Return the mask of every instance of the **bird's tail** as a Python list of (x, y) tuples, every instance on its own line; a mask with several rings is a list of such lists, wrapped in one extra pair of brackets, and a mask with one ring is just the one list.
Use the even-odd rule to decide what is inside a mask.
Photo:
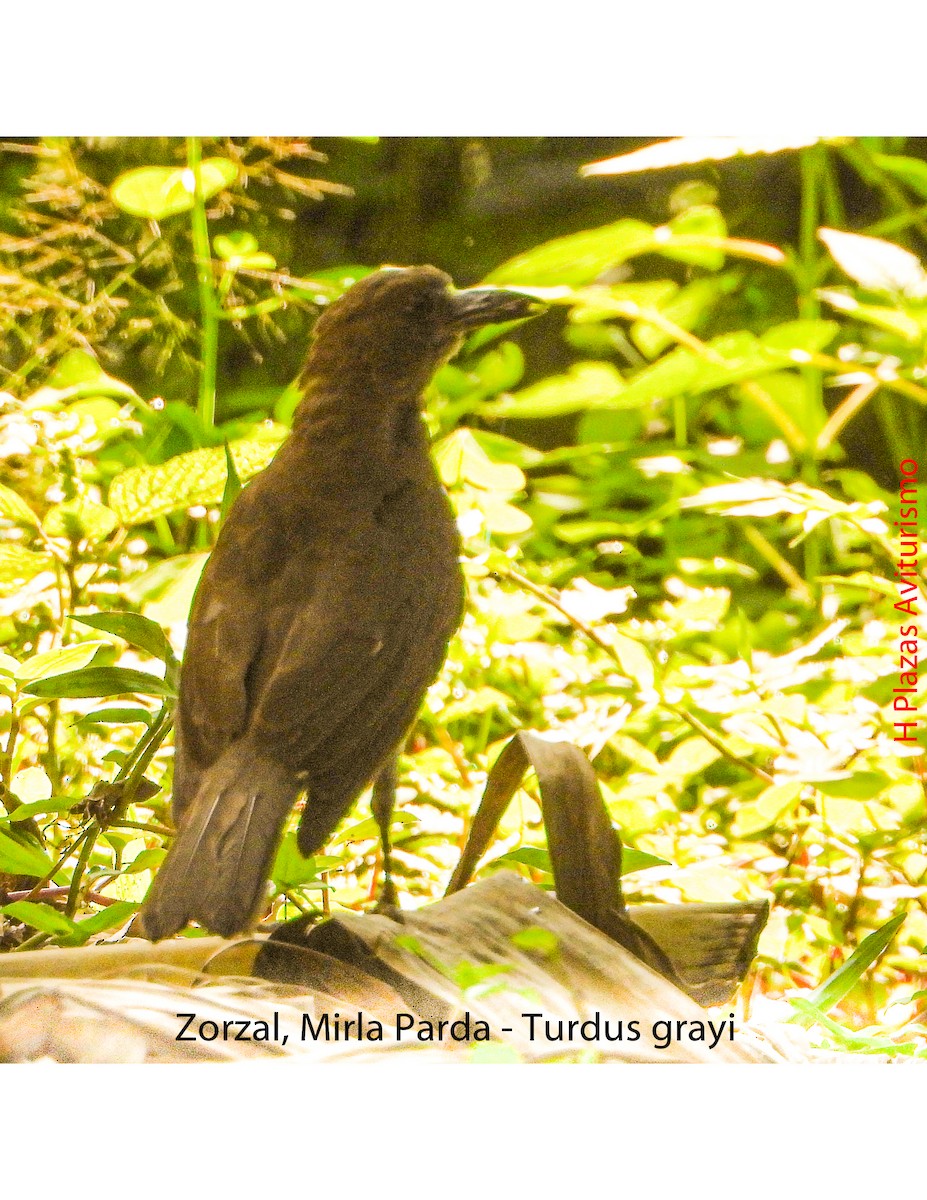
[(193, 802), (187, 810), (173, 844), (150, 889), (141, 914), (142, 931), (152, 942), (170, 936), (194, 919), (213, 932), (229, 938), (245, 929), (256, 913), (284, 821), (301, 787), (291, 772), (255, 753), (252, 747), (239, 744), (231, 747), (205, 772)]

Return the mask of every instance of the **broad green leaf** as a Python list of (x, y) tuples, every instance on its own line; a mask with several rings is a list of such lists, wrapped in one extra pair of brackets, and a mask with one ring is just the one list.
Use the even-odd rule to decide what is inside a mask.
[(880, 771), (857, 771), (843, 779), (814, 782), (819, 791), (828, 796), (861, 800), (870, 800), (886, 792), (891, 785), (891, 777)]
[(49, 554), (34, 552), (13, 542), (2, 542), (0, 546), (0, 597), (10, 596), (22, 590), (42, 573), (53, 569), (54, 560)]
[(735, 814), (732, 826), (732, 833), (735, 838), (748, 838), (775, 825), (783, 815), (799, 801), (803, 785), (801, 781), (769, 786), (755, 800), (744, 803)]
[(722, 161), (736, 157), (760, 154), (774, 154), (816, 144), (820, 139), (816, 137), (772, 137), (689, 136), (660, 141), (634, 151), (586, 165), (581, 169), (584, 175), (611, 175), (688, 165), (708, 161)]
[(138, 395), (130, 385), (107, 374), (93, 356), (81, 350), (71, 350), (64, 355), (48, 379), (45, 386), (31, 397), (31, 402), (35, 403), (47, 395), (58, 402), (83, 398), (113, 397), (125, 400), (139, 400)]
[(12, 489), (0, 483), (0, 517), (22, 527), (35, 529), (39, 529), (39, 519), (27, 503)]
[(625, 875), (637, 871), (659, 866), (669, 866), (673, 865), (668, 860), (628, 846), (622, 846), (621, 874)]
[(545, 243), (507, 261), (488, 275), (485, 282), (502, 285), (543, 286), (569, 285), (575, 287), (591, 283), (608, 268), (653, 248), (654, 231), (651, 226), (635, 219), (624, 219), (610, 225), (565, 236)]
[(154, 869), (159, 866), (166, 856), (167, 851), (160, 847), (143, 849), (125, 869), (128, 874), (136, 874), (142, 871)]
[(821, 227), (818, 233), (837, 264), (854, 280), (868, 290), (896, 295), (900, 294), (916, 299), (927, 297), (927, 275), (919, 259), (913, 254), (892, 243), (879, 239)]
[(848, 293), (834, 289), (820, 289), (816, 294), (839, 311), (850, 315), (853, 319), (891, 332), (912, 343), (919, 343), (924, 334), (924, 328), (920, 322), (899, 308), (884, 306), (862, 304)]
[(117, 927), (127, 922), (138, 909), (139, 905), (130, 901), (118, 900), (88, 917), (76, 921), (72, 935), (62, 939), (62, 943), (68, 945), (82, 945), (92, 936)]
[(525, 363), (522, 351), (515, 343), (506, 341), (482, 356), (474, 367), (474, 372), (480, 380), (484, 394), (495, 395), (514, 387), (520, 380), (524, 372)]
[(103, 641), (93, 641), (68, 646), (34, 655), (22, 664), (17, 672), (16, 677), (20, 683), (26, 683), (48, 677), (76, 671), (88, 665), (100, 649), (109, 644)]
[(727, 229), (721, 213), (712, 205), (699, 205), (687, 209), (665, 226), (655, 231), (656, 250), (665, 256), (710, 270), (718, 270), (723, 266), (725, 257), (723, 250), (711, 243), (726, 237)]
[(24, 835), (11, 836), (9, 829), (0, 828), (0, 871), (15, 875), (43, 878), (52, 870), (53, 864), (42, 849)]
[[(221, 502), (227, 479), (225, 447), (208, 447), (179, 455), (159, 465), (133, 467), (116, 476), (109, 489), (109, 505), (125, 525), (134, 525), (196, 505), (215, 505)], [(240, 480), (249, 479), (269, 464), (287, 433), (280, 425), (259, 428), (259, 436), (232, 442), (229, 446)]]
[(533, 523), (530, 517), (520, 509), (499, 499), (488, 498), (478, 498), (478, 505), (483, 514), (485, 527), (490, 533), (502, 536), (515, 536), (526, 532), (531, 529)]
[[(663, 304), (656, 306), (661, 315), (687, 331), (696, 330), (722, 295), (730, 292), (737, 283), (735, 277), (729, 274), (695, 280), (676, 292)], [(631, 325), (630, 336), (641, 352), (649, 358), (654, 358), (673, 343), (672, 335), (643, 319)]]
[(260, 251), (257, 239), (248, 231), (238, 230), (225, 234), (219, 234), (213, 240), (213, 246), (217, 256), (225, 262), (230, 272), (242, 268), (254, 270), (273, 270), (276, 266), (276, 261), (273, 256), (265, 252)]
[(764, 332), (759, 339), (761, 347), (789, 355), (796, 350), (812, 353), (820, 352), (836, 337), (841, 329), (836, 322), (818, 319), (800, 319), (773, 326)]
[[(111, 187), (111, 196), (118, 207), (133, 215), (153, 220), (159, 220), (192, 209), (194, 200), (194, 173), (188, 168), (144, 167), (131, 170), (120, 175)], [(238, 168), (232, 161), (219, 157), (204, 159), (199, 167), (203, 199), (209, 199), (230, 185), (237, 178)]]
[(631, 677), (640, 688), (649, 689), (654, 687), (655, 675), (653, 663), (646, 649), (638, 642), (624, 635), (612, 631), (609, 637), (609, 642), (625, 673)]
[(75, 922), (49, 905), (23, 900), (19, 900), (3, 906), (0, 910), (6, 916), (22, 922), (40, 932), (54, 935), (75, 933), (79, 927)]
[(93, 542), (101, 541), (109, 535), (118, 524), (118, 518), (110, 508), (82, 497), (60, 503), (50, 508), (43, 521), (44, 532), (50, 537), (61, 537), (76, 541), (86, 538)]
[(37, 816), (51, 816), (69, 812), (85, 803), (85, 797), (53, 797), (43, 800), (37, 800), (31, 803), (23, 804), (10, 814), (9, 821), (13, 824), (28, 820)]
[(72, 615), (71, 619), (81, 624), (118, 636), (131, 645), (164, 662), (173, 662), (175, 658), (172, 648), (161, 627), (153, 621), (136, 613), (120, 611), (110, 611), (99, 613)]
[(42, 699), (61, 698), (99, 698), (127, 694), (137, 694), (153, 696), (173, 696), (176, 692), (163, 679), (147, 673), (131, 669), (116, 667), (88, 667), (84, 669), (40, 680), (27, 685), (23, 690), (27, 693)]
[(548, 418), (598, 408), (617, 406), (624, 403), (625, 382), (616, 368), (605, 362), (574, 363), (567, 374), (551, 376), (510, 396), (504, 396), (481, 407), (481, 416), (499, 419), (511, 417), (520, 418)]
[(83, 728), (90, 726), (112, 724), (123, 725), (130, 724), (150, 724), (152, 713), (141, 707), (122, 706), (102, 709), (83, 715), (74, 723), (76, 727)]
[(17, 771), (11, 780), (10, 787), (14, 796), (26, 805), (36, 802), (47, 803), (50, 799), (53, 792), (52, 783), (45, 769), (41, 767), (26, 767)]
[(311, 885), (321, 888), (326, 886), (324, 882), (319, 880), (321, 872), (342, 866), (344, 859), (336, 856), (315, 855), (307, 858), (300, 854), (295, 833), (286, 833), (277, 852), (271, 876), (279, 891)]
[(525, 486), (525, 477), (520, 468), (511, 463), (493, 461), (476, 439), (472, 431), (466, 428), (459, 428), (443, 439), (436, 448), (435, 457), (441, 479), (449, 488), (464, 482), (488, 491), (511, 493), (519, 491)]

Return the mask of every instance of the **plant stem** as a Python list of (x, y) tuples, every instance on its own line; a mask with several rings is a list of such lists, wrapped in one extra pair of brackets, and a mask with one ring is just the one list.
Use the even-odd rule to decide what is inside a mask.
[(201, 315), (201, 366), (197, 410), (205, 429), (213, 429), (215, 422), (215, 400), (219, 325), (218, 312), (213, 284), (208, 225), (202, 188), (201, 165), (201, 138), (192, 136), (187, 138), (187, 160), (194, 179), (193, 206), (191, 210), (192, 235)]

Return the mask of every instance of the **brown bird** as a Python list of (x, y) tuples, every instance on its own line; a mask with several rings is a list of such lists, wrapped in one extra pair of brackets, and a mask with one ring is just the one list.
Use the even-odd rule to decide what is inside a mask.
[(142, 925), (152, 941), (171, 935), (191, 920), (227, 937), (244, 930), (255, 917), (284, 823), (300, 793), (308, 793), (297, 836), (304, 855), (319, 851), (365, 787), (383, 772), (374, 797), (386, 854), (390, 806), (390, 764), (443, 660), (462, 617), (463, 589), (455, 519), (434, 467), (421, 414), (422, 394), (437, 367), (457, 351), (466, 332), (484, 324), (528, 317), (540, 307), (526, 296), (495, 289), (453, 290), (449, 276), (431, 266), (380, 270), (357, 283), (319, 318), (301, 381), (305, 394), (296, 411), (292, 433), (271, 464), (234, 501), (194, 598), (180, 682), (176, 729), (173, 810), (178, 833), (143, 906)]

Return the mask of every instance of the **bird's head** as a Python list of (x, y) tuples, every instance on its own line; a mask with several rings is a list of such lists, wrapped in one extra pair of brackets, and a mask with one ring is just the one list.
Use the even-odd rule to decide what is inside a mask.
[(449, 276), (431, 265), (402, 268), (385, 268), (361, 279), (323, 313), (315, 325), (313, 344), (302, 376), (305, 383), (317, 387), (354, 385), (363, 389), (399, 395), (420, 394), (438, 367), (458, 350), (466, 333), (483, 325), (526, 318), (545, 307), (526, 295), (494, 288), (455, 289)]

